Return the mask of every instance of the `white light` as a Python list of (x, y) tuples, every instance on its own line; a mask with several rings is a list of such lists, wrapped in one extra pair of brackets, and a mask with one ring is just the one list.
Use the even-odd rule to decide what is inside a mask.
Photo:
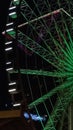
[(14, 2), (15, 2), (19, 0), (14, 0)]
[(14, 69), (12, 68), (7, 68), (6, 71), (10, 71)]
[(13, 49), (12, 47), (8, 47), (10, 48), (6, 48), (5, 51), (9, 51)]
[(14, 107), (19, 106), (22, 104), (20, 103), (17, 103), (13, 104)]
[(17, 13), (15, 12), (11, 12), (13, 13), (9, 13), (9, 16), (15, 15)]
[(11, 64), (11, 62), (6, 62), (6, 66), (7, 65)]
[(15, 89), (9, 89), (8, 92), (15, 92), (17, 90)]
[(11, 7), (10, 6), (9, 10), (15, 9), (17, 7), (15, 6)]
[(9, 28), (11, 29), (6, 30), (6, 32), (13, 31), (13, 28)]
[(5, 25), (7, 26), (13, 25), (13, 22), (9, 23)]
[(11, 44), (12, 42), (11, 40), (10, 42), (6, 42), (5, 45)]
[(17, 84), (15, 83), (17, 82), (13, 82), (9, 83), (9, 86)]

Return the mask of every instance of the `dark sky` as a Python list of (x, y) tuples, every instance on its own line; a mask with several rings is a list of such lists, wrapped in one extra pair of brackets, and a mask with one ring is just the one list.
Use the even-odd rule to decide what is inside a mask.
[(6, 0), (5, 2), (5, 0), (1, 0), (0, 3), (0, 110), (2, 106), (4, 106), (5, 103), (9, 102), (8, 98), (7, 85), (7, 76), (5, 70), (5, 60), (4, 45), (5, 39), (4, 38), (1, 34), (1, 33), (5, 28), (6, 20), (7, 18), (8, 8), (10, 0)]
[[(5, 40), (4, 36), (2, 36), (1, 32), (5, 30), (5, 26), (8, 13), (8, 10), (9, 4), (11, 0), (8, 0), (4, 1), (6, 0), (1, 0), (0, 5), (0, 106), (2, 106), (3, 104), (3, 106), (8, 103), (10, 102), (10, 95), (9, 97), (7, 90), (8, 92), (8, 88), (6, 87), (8, 87), (7, 82), (7, 77), (5, 69), (5, 57), (4, 44)], [(40, 60), (38, 57), (37, 55), (38, 63), (41, 63), (39, 62)], [(42, 64), (39, 64), (40, 66), (38, 66), (40, 70), (41, 65)], [(36, 64), (32, 62), (32, 63), (32, 68), (34, 64)], [(32, 61), (33, 61), (32, 57), (31, 56)], [(47, 66), (47, 62), (45, 65)], [(29, 57), (30, 59), (30, 56), (26, 56)], [(34, 54), (33, 57), (35, 56)], [(25, 63), (25, 60), (24, 61)], [(35, 66), (36, 68), (36, 65)]]

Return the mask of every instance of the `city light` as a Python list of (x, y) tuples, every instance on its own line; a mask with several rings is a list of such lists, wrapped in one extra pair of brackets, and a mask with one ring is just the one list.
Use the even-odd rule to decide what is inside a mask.
[(7, 65), (11, 64), (11, 62), (6, 62), (6, 66)]
[(10, 48), (6, 48), (5, 51), (9, 51), (13, 49), (12, 47), (8, 47)]
[(15, 9), (17, 7), (15, 6), (11, 7), (10, 6), (9, 10)]
[(9, 32), (14, 30), (15, 29), (11, 28), (7, 30), (5, 31), (8, 32)]
[(14, 2), (17, 2), (19, 0), (14, 0)]
[(22, 104), (20, 103), (16, 103), (12, 105), (15, 107), (20, 106)]
[(12, 43), (12, 41), (8, 41), (10, 42), (6, 42), (5, 45), (8, 45)]
[(17, 13), (15, 12), (11, 12), (13, 13), (9, 13), (9, 16), (15, 15)]
[(6, 71), (10, 71), (14, 69), (12, 68), (7, 68)]
[(5, 25), (7, 26), (13, 25), (13, 22), (9, 23)]
[(17, 82), (13, 82), (9, 83), (9, 86), (17, 84), (15, 83)]
[(9, 89), (8, 92), (15, 92), (17, 90), (15, 89)]

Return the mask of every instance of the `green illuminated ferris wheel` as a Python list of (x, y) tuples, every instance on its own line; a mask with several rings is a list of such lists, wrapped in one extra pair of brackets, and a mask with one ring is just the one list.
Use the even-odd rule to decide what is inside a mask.
[[(11, 95), (13, 103), (13, 107), (15, 108), (20, 106), (22, 100), (27, 99), (28, 109), (24, 111), (24, 118), (27, 118), (28, 121), (29, 117), (34, 121), (36, 130), (40, 129), (41, 130), (65, 130), (69, 129), (68, 125), (70, 122), (68, 121), (69, 115), (67, 112), (69, 107), (72, 102), (73, 98), (73, 15), (73, 4), (72, 0), (68, 2), (68, 0), (56, 0), (58, 1), (52, 0), (30, 0), (32, 1), (26, 0), (12, 0), (8, 11), (8, 16), (7, 20), (6, 29), (4, 33), (6, 38), (5, 46), (6, 58), (6, 70), (8, 74), (8, 90)], [(30, 111), (28, 115), (28, 110)], [(40, 121), (35, 121), (38, 120)]]

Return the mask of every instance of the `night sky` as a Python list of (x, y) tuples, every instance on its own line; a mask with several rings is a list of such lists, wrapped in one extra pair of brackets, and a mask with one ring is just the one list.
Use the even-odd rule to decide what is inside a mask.
[(10, 101), (7, 90), (7, 77), (5, 69), (5, 59), (4, 44), (5, 40), (1, 33), (3, 30), (4, 32), (7, 17), (8, 9), (9, 4), (10, 0), (6, 0), (5, 2), (5, 0), (1, 0), (0, 5), (0, 110), (5, 108), (5, 104), (9, 104)]
[[(8, 90), (7, 79), (7, 75), (5, 69), (5, 53), (4, 48), (5, 38), (6, 37), (2, 36), (1, 32), (5, 30), (5, 26), (8, 13), (8, 9), (10, 1), (11, 0), (6, 0), (6, 3), (5, 0), (2, 0), (0, 4), (0, 110), (2, 109), (6, 109), (5, 105), (6, 107), (7, 105), (4, 104), (8, 104), (8, 108), (8, 110), (10, 106), (11, 107), (10, 95), (8, 95)], [(32, 70), (33, 65), (34, 66), (33, 70), (34, 69), (36, 68), (35, 53), (33, 56), (32, 54), (32, 57), (27, 55), (28, 63), (28, 68), (31, 67), (30, 70), (31, 68)], [(41, 69), (42, 63), (41, 57), (40, 59), (39, 56), (37, 56), (37, 69)], [(38, 87), (37, 83), (35, 87), (35, 84), (36, 80), (34, 80), (34, 78), (37, 79), (39, 79), (34, 77), (34, 75), (31, 79), (29, 75), (30, 81), (30, 82), (34, 82), (33, 83), (33, 85), (36, 89), (38, 93), (37, 85)], [(47, 70), (48, 66), (48, 64), (46, 64), (48, 63), (44, 64), (44, 66)], [(33, 88), (33, 92), (34, 96), (36, 95), (37, 97), (37, 92), (35, 95), (34, 90)], [(48, 83), (48, 78), (46, 78), (46, 82)], [(44, 89), (42, 86), (42, 90), (44, 94)], [(21, 60), (24, 61), (24, 63), (22, 65), (26, 64), (25, 63), (25, 60)], [(30, 4), (32, 3), (29, 3), (32, 7), (33, 9), (33, 5)], [(42, 79), (41, 77), (40, 77), (40, 82), (42, 82), (41, 78)], [(28, 84), (26, 81), (26, 86), (28, 86)], [(22, 56), (24, 52), (21, 52)], [(31, 66), (30, 65), (29, 61), (30, 62), (31, 60)], [(51, 83), (50, 86), (53, 86)], [(37, 12), (37, 11), (38, 10), (34, 11)], [(35, 62), (32, 61), (34, 60)], [(26, 65), (25, 66), (26, 68)], [(50, 66), (49, 67), (50, 69)], [(33, 78), (33, 81), (32, 80)], [(49, 88), (50, 90), (50, 87)]]
[[(6, 30), (5, 29), (5, 26), (8, 13), (8, 9), (10, 1), (11, 0), (6, 0), (6, 3), (5, 0), (2, 0), (0, 4), (0, 110), (3, 109), (5, 109), (5, 104), (8, 104), (9, 107), (10, 105), (11, 100), (10, 102), (10, 96), (8, 94), (8, 90), (7, 79), (7, 75), (5, 69), (5, 53), (4, 49), (5, 37), (1, 35), (2, 31)], [(28, 59), (28, 68), (31, 67), (30, 69), (32, 69), (33, 66), (35, 67), (33, 69), (41, 69), (42, 64), (43, 62), (42, 63), (43, 59), (42, 61), (41, 58), (40, 59), (38, 55), (37, 58), (37, 62), (36, 64), (35, 58), (35, 54), (31, 55), (33, 56), (28, 56), (28, 55), (25, 57), (23, 57)], [(35, 87), (36, 87), (37, 92), (38, 92), (37, 85), (38, 87), (37, 83), (36, 86), (35, 86), (35, 82), (36, 80), (35, 81), (34, 79), (38, 79), (38, 78), (30, 76), (32, 77), (31, 79), (29, 75), (30, 80), (31, 84), (33, 82), (34, 83), (33, 86)], [(44, 63), (43, 68), (45, 67), (47, 70), (47, 68), (51, 69), (49, 64), (49, 67), (47, 63)], [(50, 86), (54, 86), (51, 84), (52, 83), (50, 79), (49, 85), (50, 84)], [(25, 60), (22, 59), (22, 61), (24, 61), (22, 65), (22, 67), (25, 63)], [(37, 94), (35, 94), (33, 90), (34, 97), (36, 95), (36, 96), (39, 94), (35, 93)], [(21, 56), (23, 56), (24, 51), (23, 53), (21, 50)], [(46, 78), (46, 81), (48, 85), (48, 78)], [(25, 82), (27, 88), (28, 85), (28, 84), (29, 83)], [(42, 90), (44, 94), (44, 90), (43, 87), (42, 86), (42, 89)], [(42, 84), (42, 80), (40, 80), (41, 84), (41, 87), (42, 85), (43, 86)], [(31, 65), (30, 67), (30, 62), (29, 64), (30, 60), (32, 64)], [(27, 62), (25, 66), (26, 68), (27, 66)], [(29, 4), (32, 6), (30, 2)], [(37, 11), (36, 9), (35, 14)], [(28, 89), (27, 93), (29, 91)], [(37, 65), (38, 63), (38, 66), (36, 66)], [(26, 79), (25, 76), (24, 78)], [(42, 79), (41, 76), (40, 78)], [(35, 64), (35, 66), (33, 65)], [(33, 81), (32, 80), (32, 79), (34, 80)], [(50, 87), (49, 88), (50, 90)]]

